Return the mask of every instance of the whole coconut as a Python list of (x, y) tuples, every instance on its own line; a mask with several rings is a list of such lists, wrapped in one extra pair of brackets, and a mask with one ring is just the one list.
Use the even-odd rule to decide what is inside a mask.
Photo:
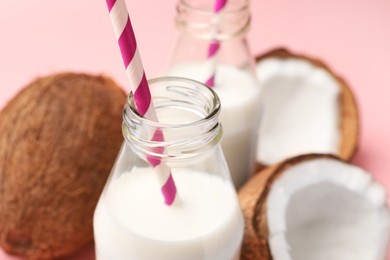
[(121, 132), (122, 110), (126, 97), (125, 92), (110, 79), (102, 76), (94, 76), (83, 74), (63, 73), (37, 79), (26, 87), (9, 102), (0, 114), (0, 246), (8, 253), (24, 256), (30, 259), (50, 259), (72, 254), (93, 240), (92, 222), (94, 209), (119, 149), (123, 139)]

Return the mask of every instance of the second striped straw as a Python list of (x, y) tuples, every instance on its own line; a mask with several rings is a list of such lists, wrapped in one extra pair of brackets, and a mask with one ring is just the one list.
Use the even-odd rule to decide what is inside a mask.
[[(208, 51), (207, 59), (210, 64), (210, 74), (207, 78), (206, 82), (204, 83), (209, 87), (214, 87), (215, 83), (215, 78), (217, 63), (217, 59), (220, 46), (220, 42), (216, 39), (213, 39), (209, 46)], [(223, 9), (226, 6), (227, 0), (216, 0), (215, 3), (214, 8), (214, 12), (218, 15)], [(219, 32), (215, 31), (215, 35)]]

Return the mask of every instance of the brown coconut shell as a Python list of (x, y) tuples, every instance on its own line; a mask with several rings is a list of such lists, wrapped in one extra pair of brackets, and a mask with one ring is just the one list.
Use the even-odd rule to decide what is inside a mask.
[[(317, 67), (322, 68), (335, 78), (341, 88), (339, 103), (340, 101), (340, 113), (341, 111), (340, 120), (340, 129), (341, 133), (339, 151), (337, 156), (346, 161), (350, 161), (356, 152), (358, 146), (359, 130), (359, 116), (357, 103), (351, 89), (345, 80), (334, 72), (330, 67), (320, 60), (306, 55), (293, 53), (286, 49), (282, 48), (278, 48), (261, 55), (256, 58), (257, 63), (266, 58), (290, 59), (288, 58), (302, 59)], [(257, 162), (255, 169), (255, 173), (268, 166)]]
[(267, 198), (273, 184), (285, 170), (301, 162), (315, 159), (326, 158), (339, 159), (332, 155), (318, 154), (309, 154), (295, 157), (287, 160), (281, 163), (265, 169), (258, 174), (255, 175), (240, 189), (238, 194), (240, 206), (244, 216), (245, 228), (243, 243), (241, 251), (241, 260), (271, 260), (272, 257), (268, 241), (269, 236), (267, 222)]
[(126, 94), (117, 84), (107, 77), (82, 74), (64, 73), (37, 79), (22, 90), (4, 107), (0, 114), (0, 245), (6, 252), (26, 257), (30, 259), (51, 259), (71, 254), (93, 241), (92, 221), (94, 209), (119, 149), (123, 139), (121, 132), (122, 108), (126, 101)]

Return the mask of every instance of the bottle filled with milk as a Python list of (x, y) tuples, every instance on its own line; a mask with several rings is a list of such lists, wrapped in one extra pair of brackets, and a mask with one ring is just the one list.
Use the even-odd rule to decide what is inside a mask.
[[(219, 143), (222, 136), (222, 128), (219, 122), (220, 108), (220, 101), (213, 90), (198, 82), (188, 79), (172, 77), (165, 77), (149, 81), (152, 99), (159, 122), (152, 121), (139, 115), (135, 108), (134, 99), (131, 93), (123, 113), (123, 133), (125, 140), (109, 178), (96, 207), (93, 221), (96, 253), (96, 260), (125, 260), (129, 259), (146, 260), (167, 260), (178, 259), (195, 260), (206, 259), (221, 260), (238, 259), (242, 242), (244, 225), (235, 190)], [(171, 175), (170, 190), (174, 185), (176, 192), (172, 204), (167, 205), (163, 195), (165, 191), (159, 180), (161, 173), (168, 169)]]
[(167, 66), (163, 71), (163, 75), (180, 76), (193, 79), (206, 84), (216, 92), (220, 98), (222, 106), (220, 119), (224, 128), (224, 135), (221, 142), (222, 148), (234, 183), (237, 189), (251, 176), (255, 162), (255, 153), (257, 141), (257, 135), (260, 119), (260, 89), (254, 71), (254, 61), (247, 44), (245, 37), (250, 24), (250, 14), (247, 0), (212, 1), (208, 0), (178, 0), (176, 23), (180, 32)]

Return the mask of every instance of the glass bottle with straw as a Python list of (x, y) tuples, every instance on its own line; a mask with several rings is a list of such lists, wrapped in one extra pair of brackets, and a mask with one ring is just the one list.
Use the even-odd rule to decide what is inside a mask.
[(234, 183), (237, 189), (247, 180), (254, 170), (257, 135), (260, 118), (260, 98), (261, 92), (254, 71), (254, 61), (247, 44), (245, 37), (250, 24), (249, 4), (247, 0), (178, 0), (176, 23), (180, 33), (170, 58), (168, 66), (163, 70), (162, 75), (181, 76), (203, 82), (217, 92), (222, 104), (221, 121), (224, 128), (224, 136), (221, 142), (222, 147)]
[(219, 99), (213, 90), (198, 82), (183, 78), (167, 77), (146, 81), (135, 39), (123, 0), (107, 1), (108, 6), (132, 89), (123, 113), (123, 133), (125, 140), (96, 208), (94, 216), (94, 235), (97, 260), (147, 259), (186, 259), (190, 260), (207, 259), (223, 260), (239, 258), (244, 226), (236, 195), (222, 151), (219, 144), (222, 134), (222, 129), (219, 122), (220, 104)]

